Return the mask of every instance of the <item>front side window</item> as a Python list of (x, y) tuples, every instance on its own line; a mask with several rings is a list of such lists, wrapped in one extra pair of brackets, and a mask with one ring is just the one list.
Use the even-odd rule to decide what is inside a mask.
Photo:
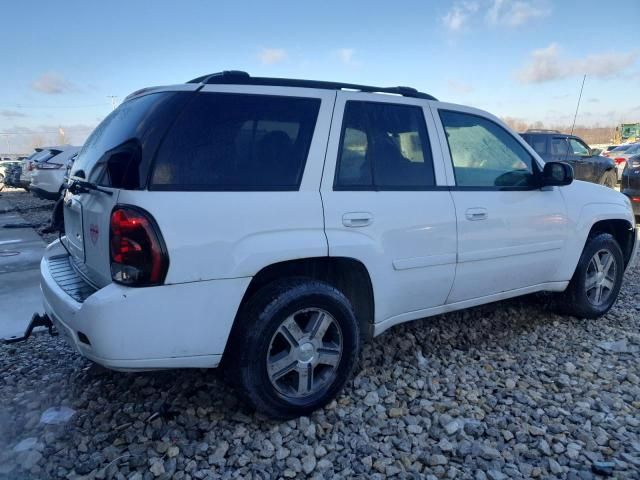
[(457, 186), (464, 187), (529, 187), (535, 185), (534, 170), (534, 160), (525, 148), (508, 132), (502, 127), (490, 120), (480, 116), (460, 112), (440, 110), (440, 115), (446, 135), (453, 164)]
[(298, 190), (310, 147), (321, 102), (318, 98), (301, 98), (281, 96), (218, 93), (199, 93), (185, 108), (167, 134), (155, 159), (150, 188), (157, 190), (235, 190), (239, 191), (258, 190)]
[(582, 142), (576, 139), (570, 138), (569, 142), (571, 149), (574, 155), (583, 156), (590, 156), (590, 152), (588, 147)]
[(434, 186), (435, 181), (432, 156), (422, 109), (416, 106), (360, 101), (348, 101), (345, 106), (335, 186), (339, 190), (418, 190)]

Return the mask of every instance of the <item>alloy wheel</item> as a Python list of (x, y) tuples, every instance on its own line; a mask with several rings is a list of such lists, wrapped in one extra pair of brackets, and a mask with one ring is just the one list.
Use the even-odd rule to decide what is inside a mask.
[(585, 283), (585, 292), (589, 300), (593, 305), (600, 306), (607, 302), (615, 286), (617, 269), (615, 258), (612, 253), (607, 249), (601, 249), (594, 254), (587, 267)]
[(266, 367), (270, 382), (280, 395), (288, 398), (299, 399), (308, 397), (320, 391), (335, 379), (343, 350), (342, 330), (334, 317), (326, 311), (318, 308), (306, 308), (298, 311), (286, 318), (280, 325), (271, 339), (266, 361)]

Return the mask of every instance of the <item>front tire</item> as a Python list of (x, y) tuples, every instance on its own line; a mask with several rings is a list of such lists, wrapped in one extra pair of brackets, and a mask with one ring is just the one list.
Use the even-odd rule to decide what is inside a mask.
[(588, 239), (579, 261), (573, 277), (566, 291), (559, 295), (559, 307), (562, 312), (578, 317), (589, 318), (597, 318), (606, 314), (614, 304), (616, 300), (621, 287), (624, 270), (623, 254), (616, 240), (611, 234), (601, 233)]
[(275, 282), (264, 287), (255, 294), (242, 309), (230, 340), (230, 346), (225, 363), (229, 376), (249, 403), (258, 410), (273, 418), (288, 419), (308, 414), (323, 406), (334, 398), (351, 376), (360, 353), (361, 339), (359, 326), (351, 304), (343, 294), (329, 284), (311, 279), (294, 279)]

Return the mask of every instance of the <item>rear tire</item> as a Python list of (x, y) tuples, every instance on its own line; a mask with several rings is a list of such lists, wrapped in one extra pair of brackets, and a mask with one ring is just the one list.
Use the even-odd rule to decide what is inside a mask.
[(227, 376), (251, 405), (268, 416), (279, 419), (288, 419), (308, 414), (326, 404), (336, 396), (351, 376), (360, 353), (361, 339), (359, 327), (351, 304), (343, 294), (329, 284), (311, 279), (293, 279), (284, 281), (277, 281), (262, 288), (242, 307), (232, 333), (228, 350), (225, 354), (224, 366)]
[(611, 170), (609, 170), (604, 173), (600, 179), (599, 184), (613, 189), (615, 188), (618, 182), (618, 180), (617, 173)]
[(623, 254), (616, 240), (612, 235), (605, 233), (600, 233), (588, 239), (568, 288), (557, 297), (559, 310), (563, 313), (583, 318), (597, 318), (606, 314), (614, 304), (616, 300), (621, 287), (624, 270)]

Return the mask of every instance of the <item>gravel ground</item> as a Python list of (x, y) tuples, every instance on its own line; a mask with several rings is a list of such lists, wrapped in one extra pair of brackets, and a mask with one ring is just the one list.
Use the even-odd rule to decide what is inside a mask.
[(20, 214), (26, 222), (34, 225), (36, 230), (47, 244), (58, 238), (58, 233), (43, 233), (42, 230), (48, 226), (50, 222), (52, 209), (55, 202), (50, 200), (39, 199), (30, 193), (20, 189), (14, 189), (7, 187), (0, 192), (0, 198), (9, 202), (12, 206), (13, 210)]
[[(39, 334), (20, 346), (0, 345), (0, 478), (190, 479), (215, 478), (385, 478), (465, 478), (497, 480), (511, 478), (601, 478), (591, 470), (602, 461), (613, 462), (613, 478), (640, 479), (640, 268), (628, 272), (617, 304), (605, 318), (590, 321), (554, 315), (544, 308), (545, 296), (526, 297), (398, 326), (366, 345), (357, 375), (337, 400), (311, 416), (279, 424), (252, 412), (213, 371), (197, 370), (127, 374), (107, 371), (76, 355), (60, 338)], [(68, 421), (58, 424), (42, 423), (42, 414), (52, 407), (65, 407), (61, 413), (74, 413)]]

